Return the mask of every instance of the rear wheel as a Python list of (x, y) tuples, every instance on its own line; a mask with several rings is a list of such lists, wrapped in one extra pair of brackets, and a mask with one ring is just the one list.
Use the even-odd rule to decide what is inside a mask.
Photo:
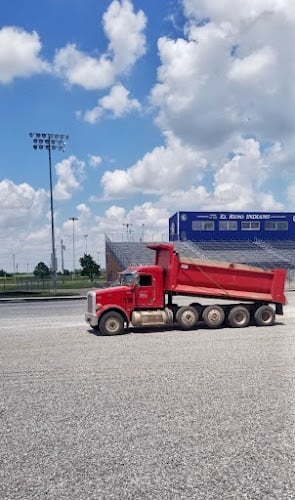
[(198, 312), (197, 311), (194, 307), (188, 306), (183, 306), (177, 311), (176, 316), (176, 320), (179, 325), (185, 330), (187, 330), (195, 326), (199, 318)]
[(203, 313), (202, 318), (207, 326), (211, 328), (217, 328), (223, 324), (225, 317), (225, 313), (222, 307), (218, 305), (209, 305), (204, 309)]
[(262, 305), (255, 311), (254, 316), (254, 320), (257, 326), (270, 326), (274, 324), (275, 320), (275, 313), (271, 306), (266, 305)]
[(249, 310), (244, 306), (238, 305), (231, 308), (228, 314), (227, 319), (229, 326), (236, 328), (247, 327), (250, 321), (250, 315)]
[(124, 331), (124, 320), (121, 314), (114, 311), (114, 312), (110, 311), (110, 312), (104, 314), (99, 323), (99, 329), (103, 335), (119, 335), (123, 333)]

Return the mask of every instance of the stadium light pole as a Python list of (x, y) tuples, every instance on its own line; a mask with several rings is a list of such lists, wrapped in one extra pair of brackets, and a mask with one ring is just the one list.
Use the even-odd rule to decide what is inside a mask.
[(72, 238), (73, 254), (73, 272), (72, 277), (75, 273), (75, 238), (74, 225), (75, 221), (78, 221), (78, 218), (76, 217), (70, 217), (69, 220), (72, 220), (73, 224)]
[(131, 229), (128, 229), (133, 225), (130, 223), (123, 223), (123, 227), (124, 226), (126, 227), (126, 231), (127, 239), (128, 242), (131, 241)]
[(64, 134), (56, 134), (40, 132), (34, 133), (30, 131), (29, 135), (32, 140), (34, 150), (48, 150), (49, 168), (50, 192), (51, 222), (51, 236), (52, 250), (51, 261), (53, 281), (53, 286), (56, 290), (57, 282), (57, 278), (55, 242), (54, 214), (53, 197), (52, 172), (52, 166), (51, 151), (54, 150), (65, 152), (65, 148), (66, 142), (69, 138), (69, 136)]

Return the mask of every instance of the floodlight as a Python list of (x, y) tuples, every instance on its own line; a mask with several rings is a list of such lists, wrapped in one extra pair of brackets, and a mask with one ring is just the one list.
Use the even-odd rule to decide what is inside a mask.
[(42, 133), (38, 132), (38, 133), (29, 132), (29, 137), (33, 138), (33, 149), (35, 150), (39, 149), (40, 150), (47, 149), (49, 156), (49, 165), (50, 187), (51, 218), (51, 228), (52, 250), (52, 266), (53, 286), (56, 290), (57, 281), (56, 274), (56, 261), (55, 246), (54, 223), (53, 194), (52, 181), (51, 151), (51, 150), (55, 150), (64, 151), (65, 143), (64, 141), (60, 141), (59, 139), (67, 139), (70, 137), (67, 135), (60, 134)]

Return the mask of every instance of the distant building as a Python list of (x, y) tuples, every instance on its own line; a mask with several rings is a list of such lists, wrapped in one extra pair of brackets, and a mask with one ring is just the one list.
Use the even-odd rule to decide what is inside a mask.
[(263, 240), (267, 241), (282, 240), (295, 240), (295, 213), (265, 212), (197, 212), (179, 211), (169, 218), (169, 241), (186, 241), (231, 240)]

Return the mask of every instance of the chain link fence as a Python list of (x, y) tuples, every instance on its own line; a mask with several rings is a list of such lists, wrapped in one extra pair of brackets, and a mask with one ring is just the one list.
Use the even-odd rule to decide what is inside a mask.
[[(18, 295), (34, 294), (39, 295), (48, 295), (55, 294), (56, 290), (54, 289), (52, 277), (42, 279), (34, 276), (28, 277), (21, 277), (16, 275), (12, 277), (4, 277), (0, 278), (0, 296), (15, 294)], [(69, 277), (58, 276), (57, 281), (57, 289), (59, 293), (75, 293), (81, 289), (89, 289), (96, 285), (91, 281), (89, 279), (78, 276)]]

